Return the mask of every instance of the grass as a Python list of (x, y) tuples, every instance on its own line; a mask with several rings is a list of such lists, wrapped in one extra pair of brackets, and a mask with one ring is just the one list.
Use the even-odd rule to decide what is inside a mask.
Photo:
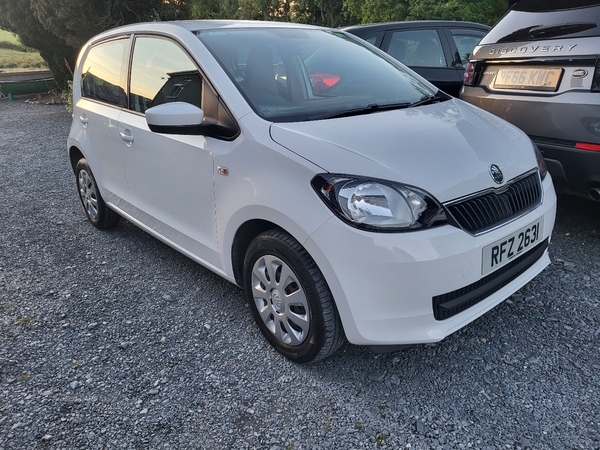
[(24, 46), (14, 34), (4, 30), (0, 30), (0, 68), (4, 71), (16, 71), (26, 69), (38, 69), (47, 68), (46, 64), (37, 52)]
[(10, 32), (0, 29), (0, 42), (7, 42), (18, 45), (22, 45), (16, 35)]

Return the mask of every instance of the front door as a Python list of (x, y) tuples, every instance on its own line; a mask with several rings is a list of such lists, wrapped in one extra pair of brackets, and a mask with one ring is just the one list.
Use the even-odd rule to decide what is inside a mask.
[(143, 36), (135, 38), (131, 71), (129, 101), (129, 110), (122, 112), (119, 118), (119, 134), (123, 151), (124, 166), (129, 188), (130, 205), (128, 213), (154, 234), (172, 244), (185, 254), (216, 267), (220, 267), (217, 249), (213, 179), (214, 172), (212, 148), (219, 143), (213, 139), (200, 136), (180, 136), (155, 133), (149, 130), (144, 115), (147, 108), (168, 102), (187, 102), (200, 107), (202, 80), (197, 67), (187, 53), (176, 42), (160, 37)]

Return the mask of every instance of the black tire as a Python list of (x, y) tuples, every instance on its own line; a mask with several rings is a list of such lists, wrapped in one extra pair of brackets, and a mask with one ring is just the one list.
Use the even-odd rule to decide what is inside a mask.
[(107, 206), (102, 198), (94, 176), (86, 159), (82, 158), (77, 163), (75, 170), (76, 181), (80, 199), (88, 220), (98, 229), (108, 229), (117, 225), (120, 220), (120, 216), (114, 211)]
[[(247, 250), (244, 265), (244, 284), (254, 317), (265, 338), (277, 351), (289, 359), (299, 363), (318, 362), (334, 353), (346, 342), (340, 319), (328, 286), (319, 268), (301, 244), (288, 234), (280, 230), (274, 229), (262, 233), (254, 239)], [(282, 274), (287, 274), (283, 280)]]

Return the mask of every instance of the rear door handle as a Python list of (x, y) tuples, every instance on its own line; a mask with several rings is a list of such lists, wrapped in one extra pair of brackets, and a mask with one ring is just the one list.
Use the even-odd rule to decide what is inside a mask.
[(81, 123), (85, 126), (87, 126), (88, 122), (88, 119), (86, 115), (85, 114), (81, 114), (79, 118)]

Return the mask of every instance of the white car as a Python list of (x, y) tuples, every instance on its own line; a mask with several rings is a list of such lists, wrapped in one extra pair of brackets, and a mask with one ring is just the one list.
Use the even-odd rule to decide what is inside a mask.
[(439, 341), (493, 308), (540, 273), (549, 263), (547, 249), (555, 221), (556, 195), (540, 154), (525, 133), (491, 114), (448, 96), (380, 50), (340, 30), (279, 23), (220, 21), (189, 21), (138, 24), (110, 30), (90, 40), (81, 50), (74, 78), (74, 118), (67, 149), (87, 218), (99, 229), (113, 227), (123, 217), (204, 266), (245, 289), (257, 323), (267, 340), (282, 354), (297, 362), (316, 361), (334, 353), (345, 341), (382, 350), (413, 344)]

